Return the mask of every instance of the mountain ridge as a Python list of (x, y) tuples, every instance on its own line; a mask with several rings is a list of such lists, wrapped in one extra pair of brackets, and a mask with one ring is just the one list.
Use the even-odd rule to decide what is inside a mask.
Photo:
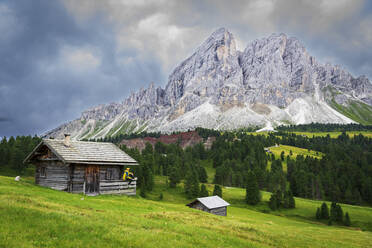
[[(363, 104), (367, 114), (372, 113), (372, 85), (366, 76), (355, 78), (341, 67), (318, 63), (307, 51), (298, 39), (282, 34), (273, 34), (266, 38), (257, 39), (247, 45), (243, 52), (237, 50), (234, 36), (226, 28), (220, 28), (214, 32), (196, 49), (194, 53), (178, 65), (168, 77), (168, 82), (164, 88), (157, 87), (152, 82), (148, 88), (143, 88), (127, 97), (123, 102), (97, 106), (83, 112), (80, 119), (69, 122), (45, 134), (46, 137), (60, 137), (66, 132), (70, 133), (74, 139), (101, 138), (107, 136), (114, 136), (121, 133), (139, 132), (144, 130), (165, 132), (182, 131), (199, 127), (218, 129), (232, 129), (255, 125), (259, 126), (287, 124), (301, 124), (313, 122), (328, 123), (354, 123), (353, 116), (344, 114), (352, 104)], [(365, 111), (360, 117), (369, 121), (364, 115)]]

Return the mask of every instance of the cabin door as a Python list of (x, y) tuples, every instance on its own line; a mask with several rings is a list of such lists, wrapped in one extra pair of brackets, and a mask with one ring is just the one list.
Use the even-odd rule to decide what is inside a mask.
[(89, 194), (90, 193), (99, 193), (99, 167), (97, 166), (88, 166), (86, 167), (85, 176), (85, 193)]

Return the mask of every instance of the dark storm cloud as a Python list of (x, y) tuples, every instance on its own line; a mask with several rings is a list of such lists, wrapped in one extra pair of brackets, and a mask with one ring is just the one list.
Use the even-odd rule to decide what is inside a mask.
[[(115, 36), (111, 27), (102, 15), (96, 15), (82, 22), (78, 22), (66, 9), (62, 2), (43, 0), (39, 1), (0, 1), (0, 30), (3, 35), (0, 40), (0, 136), (6, 135), (39, 134), (64, 122), (78, 117), (81, 111), (98, 104), (122, 100), (128, 93), (132, 89), (142, 85), (147, 85), (152, 80), (159, 80), (161, 73), (156, 58), (148, 61), (133, 61), (123, 66), (118, 60), (119, 56), (115, 53), (116, 45)], [(120, 58), (135, 56), (137, 51), (125, 51), (120, 54)]]
[(356, 0), (229, 0), (180, 1), (164, 0), (124, 0), (118, 1), (72, 0), (50, 1), (46, 0), (26, 1), (10, 1), (0, 1), (0, 118), (0, 135), (39, 134), (62, 123), (79, 117), (82, 111), (99, 104), (123, 100), (131, 91), (135, 91), (153, 81), (158, 85), (164, 86), (168, 75), (174, 67), (189, 55), (216, 29), (223, 26), (229, 29), (234, 35), (241, 50), (254, 39), (265, 37), (273, 33), (283, 32), (296, 37), (302, 42), (310, 53), (323, 63), (329, 62), (342, 65), (356, 76), (364, 74), (372, 78), (372, 1)]

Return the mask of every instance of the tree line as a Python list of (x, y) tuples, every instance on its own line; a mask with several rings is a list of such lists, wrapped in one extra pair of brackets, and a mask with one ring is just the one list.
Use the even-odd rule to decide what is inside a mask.
[(36, 146), (41, 140), (39, 137), (35, 136), (34, 137), (30, 136), (20, 136), (14, 137), (12, 136), (8, 138), (3, 137), (0, 143), (0, 169), (5, 170), (12, 170), (19, 174), (23, 174), (28, 166), (22, 162), (26, 157)]

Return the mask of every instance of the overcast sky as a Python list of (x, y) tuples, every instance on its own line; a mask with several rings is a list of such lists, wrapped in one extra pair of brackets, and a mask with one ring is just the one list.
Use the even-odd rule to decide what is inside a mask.
[(372, 1), (354, 0), (251, 0), (233, 1), (203, 0), (189, 1), (161, 0), (119, 0), (115, 1), (71, 0), (0, 0), (0, 136), (40, 134), (67, 121), (79, 118), (82, 111), (102, 103), (121, 102), (132, 92), (153, 82), (158, 86), (164, 87), (173, 68), (190, 54), (217, 28), (224, 27), (233, 33), (238, 42), (238, 49), (243, 50), (248, 43), (255, 39), (268, 36), (272, 33), (284, 33), (298, 38), (318, 61), (342, 65), (355, 76), (363, 74), (372, 79)]

